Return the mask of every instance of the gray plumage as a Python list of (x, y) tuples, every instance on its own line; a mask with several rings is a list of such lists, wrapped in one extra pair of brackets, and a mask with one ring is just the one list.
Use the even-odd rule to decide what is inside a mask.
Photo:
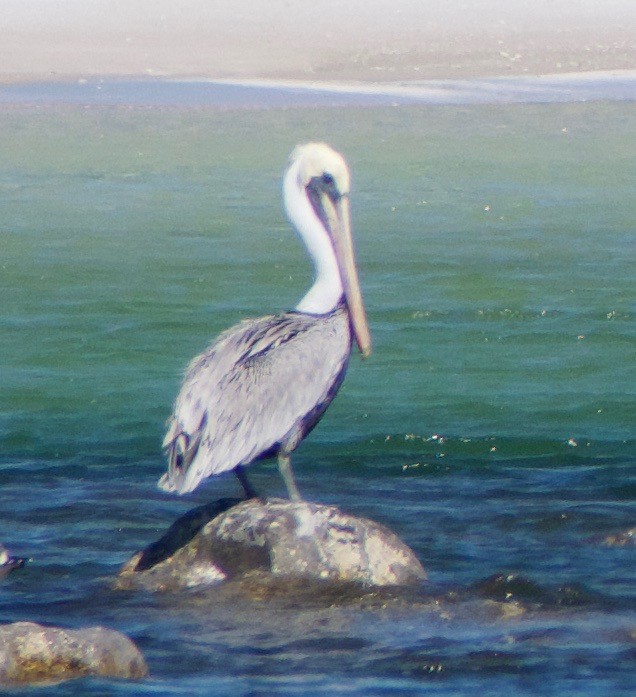
[(318, 421), (337, 392), (346, 371), (352, 342), (348, 313), (342, 304), (325, 316), (294, 312), (245, 321), (223, 333), (206, 351), (193, 360), (187, 370), (163, 444), (168, 453), (169, 468), (158, 484), (165, 490), (185, 493), (194, 490), (202, 479), (248, 464), (259, 457), (292, 452)]
[(315, 267), (315, 281), (293, 312), (246, 321), (227, 331), (189, 365), (163, 444), (168, 454), (168, 471), (159, 481), (160, 488), (182, 494), (193, 490), (204, 478), (234, 469), (248, 497), (256, 495), (245, 475), (244, 466), (261, 457), (277, 455), (279, 468), (291, 500), (302, 500), (292, 473), (290, 455), (321, 417), (343, 381), (354, 339), (364, 358), (371, 352), (371, 341), (359, 284), (351, 233), (349, 199), (350, 175), (343, 157), (323, 142), (300, 145), (293, 152), (283, 180), (283, 196), (288, 218), (304, 242)]

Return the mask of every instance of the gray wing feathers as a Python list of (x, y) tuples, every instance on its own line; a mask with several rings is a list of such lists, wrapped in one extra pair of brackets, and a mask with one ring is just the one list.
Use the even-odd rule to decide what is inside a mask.
[(348, 317), (343, 309), (330, 315), (318, 317), (294, 313), (246, 321), (227, 331), (204, 353), (193, 360), (187, 371), (164, 442), (169, 454), (169, 471), (158, 483), (162, 488), (183, 493), (193, 490), (203, 478), (235, 468), (238, 464), (246, 464), (262, 453), (299, 435), (304, 417), (327, 399), (349, 356), (350, 344)]

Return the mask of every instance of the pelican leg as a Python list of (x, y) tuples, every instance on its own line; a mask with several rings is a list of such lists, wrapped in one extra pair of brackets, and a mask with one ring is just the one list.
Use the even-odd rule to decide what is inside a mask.
[(291, 501), (303, 501), (295, 482), (291, 467), (291, 459), (290, 455), (282, 451), (280, 451), (278, 455), (278, 464), (279, 470), (284, 481)]
[(243, 466), (237, 465), (234, 470), (235, 473), (245, 492), (246, 499), (259, 498), (257, 493), (248, 480), (247, 475)]

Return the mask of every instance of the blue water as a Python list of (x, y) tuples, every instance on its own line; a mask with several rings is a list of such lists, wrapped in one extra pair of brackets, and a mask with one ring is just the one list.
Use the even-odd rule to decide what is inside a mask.
[[(605, 542), (635, 527), (634, 297), (636, 118), (633, 99), (554, 103), (405, 105), (394, 107), (366, 102), (291, 104), (287, 95), (252, 98), (202, 95), (180, 106), (171, 86), (155, 86), (152, 98), (103, 83), (111, 101), (65, 97), (22, 99), (5, 87), (0, 98), (0, 236), (3, 252), (0, 267), (0, 464), (2, 468), (0, 541), (31, 562), (0, 585), (1, 621), (30, 620), (73, 627), (101, 624), (130, 634), (149, 661), (150, 678), (137, 683), (89, 679), (42, 689), (46, 694), (305, 695), (519, 694), (632, 695), (635, 675), (634, 545)], [(159, 445), (184, 366), (215, 334), (240, 319), (294, 306), (311, 279), (307, 259), (280, 211), (280, 173), (295, 142), (324, 137), (346, 154), (354, 176), (352, 205), (359, 264), (375, 349), (368, 362), (354, 358), (342, 392), (293, 460), (300, 490), (308, 497), (387, 524), (413, 548), (431, 579), (415, 596), (308, 602), (286, 597), (239, 598), (225, 587), (176, 595), (112, 591), (112, 579), (131, 554), (156, 539), (178, 516), (198, 504), (239, 492), (229, 475), (184, 498), (167, 497), (154, 486), (164, 467)], [(253, 468), (255, 487), (274, 496), (284, 492), (272, 463)], [(521, 581), (502, 594), (482, 591), (484, 579), (501, 572)]]
[(14, 105), (19, 104), (39, 105), (64, 104), (110, 106), (162, 106), (232, 108), (272, 108), (342, 106), (374, 106), (426, 104), (430, 105), (530, 103), (564, 103), (606, 100), (632, 102), (636, 99), (636, 70), (577, 74), (503, 77), (456, 80), (426, 80), (375, 84), (371, 90), (365, 83), (344, 83), (340, 85), (316, 82), (290, 81), (277, 82), (259, 81), (169, 80), (156, 78), (82, 79), (75, 82), (40, 82), (5, 85), (0, 88), (0, 104)]

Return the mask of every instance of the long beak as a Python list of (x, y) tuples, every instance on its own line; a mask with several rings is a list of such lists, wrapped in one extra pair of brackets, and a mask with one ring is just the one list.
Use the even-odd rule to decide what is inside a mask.
[(363, 357), (368, 357), (371, 352), (371, 339), (359, 283), (351, 232), (349, 203), (348, 198), (345, 196), (338, 199), (337, 203), (325, 206), (329, 220), (336, 255), (353, 332), (356, 342)]

